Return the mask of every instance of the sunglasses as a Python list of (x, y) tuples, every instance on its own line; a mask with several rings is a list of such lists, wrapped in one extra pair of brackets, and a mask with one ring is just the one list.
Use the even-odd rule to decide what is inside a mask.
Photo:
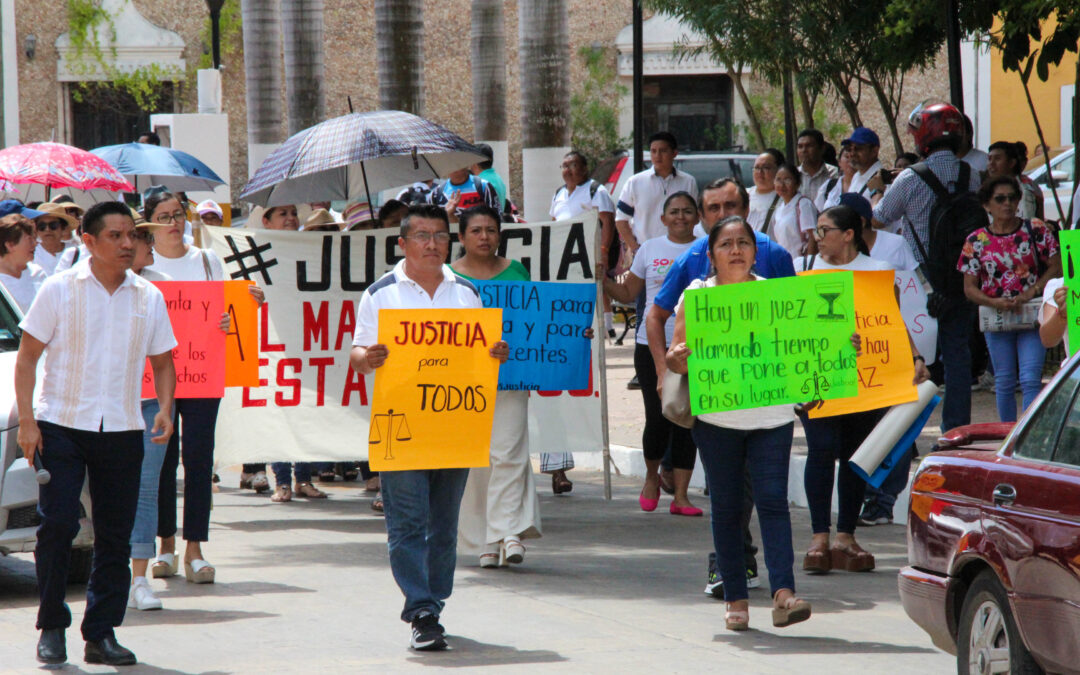
[(152, 246), (154, 243), (154, 236), (152, 232), (145, 228), (136, 228), (134, 235), (135, 239), (146, 243)]
[(1008, 194), (998, 194), (993, 196), (992, 199), (995, 203), (1001, 204), (1012, 203), (1020, 201), (1021, 195), (1017, 193), (1012, 193)]
[(65, 221), (57, 220), (40, 220), (36, 222), (36, 227), (37, 231), (41, 232), (47, 229), (53, 231), (63, 229), (68, 225)]

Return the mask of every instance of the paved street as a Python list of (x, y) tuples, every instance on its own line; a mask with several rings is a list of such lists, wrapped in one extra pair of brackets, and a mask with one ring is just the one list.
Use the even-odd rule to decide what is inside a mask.
[[(896, 571), (906, 560), (904, 528), (898, 525), (861, 529), (860, 541), (877, 556), (878, 570), (867, 574), (796, 575), (799, 593), (814, 604), (812, 620), (783, 630), (771, 627), (767, 589), (752, 590), (751, 632), (737, 635), (723, 630), (723, 604), (702, 595), (709, 542), (708, 520), (668, 516), (666, 497), (657, 513), (641, 513), (636, 502), (640, 481), (632, 476), (615, 476), (612, 503), (603, 501), (601, 474), (575, 470), (573, 493), (554, 498), (545, 475), (539, 478), (545, 538), (526, 542), (529, 550), (523, 567), (481, 571), (470, 558), (460, 561), (455, 592), (443, 616), (454, 651), (420, 656), (407, 650), (408, 627), (397, 619), (402, 600), (389, 571), (382, 518), (369, 509), (370, 496), (356, 483), (335, 483), (329, 500), (278, 505), (249, 491), (237, 491), (237, 468), (222, 471), (224, 489), (216, 495), (207, 554), (218, 567), (217, 585), (192, 586), (179, 577), (151, 582), (167, 607), (161, 612), (129, 612), (119, 638), (144, 661), (132, 673), (240, 673), (271, 669), (278, 672), (394, 672), (436, 667), (601, 672), (714, 672), (781, 673), (952, 672), (955, 659), (937, 650), (903, 612), (896, 590)], [(36, 592), (32, 556), (18, 555), (0, 561), (0, 672), (34, 672)], [(625, 390), (631, 354), (629, 345), (610, 350), (612, 443), (638, 445), (642, 415), (639, 392)], [(84, 666), (77, 626), (82, 617), (84, 586), (70, 588), (76, 627), (68, 631), (70, 661), (64, 672), (113, 672), (112, 668)], [(809, 512), (795, 507), (793, 514), (797, 566), (810, 539)], [(976, 420), (993, 419), (992, 394), (975, 394)], [(694, 489), (691, 497), (705, 508), (707, 499)]]

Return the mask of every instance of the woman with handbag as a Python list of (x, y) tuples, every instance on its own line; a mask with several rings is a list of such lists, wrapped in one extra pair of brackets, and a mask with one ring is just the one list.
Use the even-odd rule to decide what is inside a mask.
[(806, 253), (815, 253), (816, 249), (812, 234), (816, 224), (818, 212), (812, 200), (800, 192), (801, 174), (797, 166), (786, 162), (778, 169), (774, 183), (776, 192), (781, 201), (776, 210), (774, 227), (768, 234), (795, 258)]
[[(1005, 175), (989, 179), (979, 188), (978, 197), (992, 218), (990, 224), (971, 233), (965, 243), (957, 266), (964, 275), (965, 296), (980, 307), (980, 324), (992, 328), (984, 332), (995, 374), (996, 403), (1000, 420), (1006, 422), (1017, 420), (1015, 389), (1019, 378), (1024, 408), (1028, 407), (1040, 391), (1045, 349), (1040, 339), (1036, 317), (1044, 288), (1050, 280), (1062, 274), (1058, 243), (1053, 232), (1040, 220), (1022, 220), (1016, 215), (1022, 192), (1016, 177)], [(1033, 316), (1031, 322), (1021, 319), (1027, 312)]]
[[(634, 355), (634, 365), (645, 407), (645, 421), (642, 444), (646, 467), (645, 481), (638, 500), (641, 509), (650, 513), (657, 508), (661, 494), (659, 470), (665, 453), (670, 445), (674, 482), (674, 499), (669, 508), (672, 515), (701, 516), (704, 512), (690, 503), (687, 493), (696, 458), (696, 449), (689, 429), (675, 425), (662, 414), (659, 382), (663, 380), (665, 349), (658, 348), (655, 354), (651, 352), (646, 332), (638, 329)], [(699, 215), (697, 203), (689, 193), (680, 191), (668, 196), (663, 206), (661, 220), (667, 228), (667, 235), (646, 240), (639, 248), (629, 272), (618, 282), (605, 276), (603, 282), (605, 292), (617, 301), (632, 304), (644, 288), (646, 301), (643, 315), (647, 316), (673, 262), (694, 244), (693, 230)], [(664, 346), (670, 344), (674, 328), (674, 317), (670, 317), (665, 325)]]
[[(790, 403), (749, 409), (700, 415), (692, 430), (707, 475), (712, 509), (712, 533), (726, 601), (725, 625), (728, 630), (747, 630), (749, 623), (747, 582), (742, 527), (744, 472), (749, 468), (755, 505), (757, 509), (773, 601), (773, 625), (781, 627), (809, 619), (811, 612), (810, 603), (795, 596), (792, 535), (787, 493), (789, 460), (794, 426), (794, 412)], [(708, 252), (715, 274), (707, 279), (693, 281), (687, 289), (692, 289), (755, 281), (762, 279), (751, 272), (756, 253), (756, 239), (751, 226), (739, 216), (730, 216), (717, 224), (709, 234)], [(685, 312), (681, 298), (676, 310), (676, 323), (666, 362), (668, 369), (683, 374), (688, 372)]]

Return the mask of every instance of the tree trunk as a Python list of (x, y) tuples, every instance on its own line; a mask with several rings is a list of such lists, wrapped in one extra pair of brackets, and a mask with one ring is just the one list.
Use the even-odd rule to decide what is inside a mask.
[(288, 131), (291, 135), (325, 120), (326, 115), (326, 99), (324, 83), (324, 41), (323, 0), (281, 0), (284, 44), (284, 57), (286, 92), (288, 112)]
[(570, 140), (569, 32), (566, 0), (518, 0), (519, 44), (519, 59), (521, 71), (523, 150), (523, 179), (526, 220), (545, 220), (550, 197), (562, 182), (557, 167), (562, 155), (568, 148)]
[(849, 88), (850, 79), (847, 83), (838, 72), (831, 75), (833, 88), (840, 99), (842, 104), (849, 116), (853, 127), (862, 126), (861, 116), (858, 107), (858, 103), (851, 95)]
[(242, 0), (242, 11), (247, 123), (249, 173), (253, 174), (272, 147), (283, 140), (281, 95), (282, 87), (281, 52), (281, 29), (278, 0)]
[(899, 157), (904, 151), (896, 120), (898, 111), (892, 100), (899, 100), (899, 96), (891, 97), (885, 90), (880, 78), (873, 74), (869, 74), (868, 78), (881, 108), (890, 131), (890, 134), (894, 144), (895, 156)]
[(761, 125), (756, 112), (749, 98), (742, 79), (741, 66), (727, 61), (724, 64), (727, 69), (728, 73), (732, 80), (741, 102), (747, 114), (751, 131), (753, 135), (757, 150), (762, 151), (766, 148), (766, 144)]
[(478, 140), (507, 140), (505, 31), (502, 0), (472, 0), (471, 29), (471, 60), (474, 136)]
[(424, 100), (423, 0), (375, 0), (375, 26), (377, 45), (377, 60), (380, 109), (399, 110), (423, 116)]
[(811, 129), (815, 128), (814, 114), (813, 112), (815, 103), (804, 84), (798, 82), (797, 91), (804, 123), (803, 126), (804, 129)]

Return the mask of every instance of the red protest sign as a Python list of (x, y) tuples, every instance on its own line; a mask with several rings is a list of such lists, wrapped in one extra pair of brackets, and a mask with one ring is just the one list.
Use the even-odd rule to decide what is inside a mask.
[[(187, 282), (164, 281), (154, 283), (163, 293), (174, 335), (179, 345), (172, 351), (177, 380), (176, 398), (220, 398), (224, 396), (226, 351), (225, 346), (225, 334), (220, 327), (224, 306), (224, 282), (204, 281)], [(151, 369), (148, 363), (144, 372), (142, 393), (143, 399), (156, 397)]]

